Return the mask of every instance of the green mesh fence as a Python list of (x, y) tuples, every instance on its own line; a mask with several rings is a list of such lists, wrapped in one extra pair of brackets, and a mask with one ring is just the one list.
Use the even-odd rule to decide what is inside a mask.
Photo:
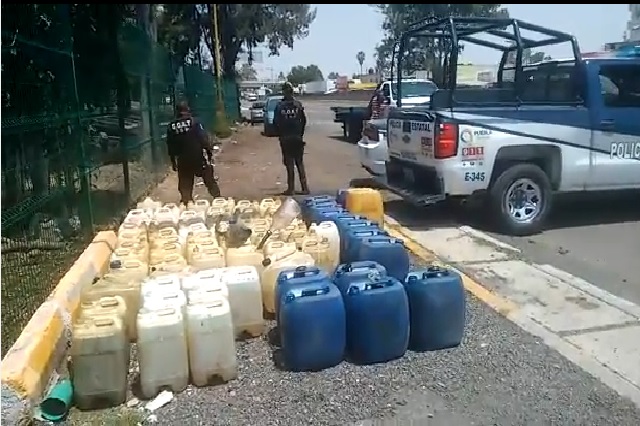
[[(188, 65), (181, 68), (176, 84), (176, 92), (178, 97), (183, 98), (189, 102), (193, 112), (203, 124), (209, 132), (214, 133), (215, 126), (217, 93), (217, 83), (216, 79), (212, 73), (202, 72), (198, 65)], [(239, 121), (239, 100), (238, 85), (233, 81), (223, 81), (222, 86), (224, 109), (227, 118), (231, 121)]]
[[(173, 117), (175, 101), (183, 95), (194, 104), (196, 113), (207, 120), (209, 130), (214, 124), (215, 81), (210, 73), (195, 67), (176, 70), (169, 52), (136, 26), (119, 24), (109, 31), (91, 31), (92, 21), (81, 16), (85, 9), (108, 6), (44, 4), (8, 5), (2, 4), (2, 168), (1, 172), (2, 246), (1, 306), (2, 312), (2, 355), (11, 346), (34, 312), (98, 230), (114, 227), (132, 204), (161, 180), (169, 170), (165, 142), (167, 122)], [(235, 83), (225, 85), (225, 101), (230, 119), (237, 118), (237, 101)]]

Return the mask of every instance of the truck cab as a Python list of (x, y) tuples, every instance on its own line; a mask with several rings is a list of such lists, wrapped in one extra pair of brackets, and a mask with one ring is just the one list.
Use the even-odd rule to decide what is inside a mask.
[[(428, 105), (434, 92), (439, 88), (433, 81), (424, 79), (402, 79), (400, 84), (402, 85), (402, 100), (401, 104), (406, 108)], [(382, 93), (388, 105), (394, 107), (398, 102), (398, 92), (393, 81), (390, 80), (381, 82), (377, 90)]]
[[(363, 122), (372, 118), (386, 117), (389, 107), (394, 107), (398, 100), (395, 85), (391, 80), (386, 80), (378, 84), (369, 101), (367, 106), (329, 107), (335, 113), (334, 122), (342, 124), (343, 136), (349, 141), (355, 143), (359, 140), (363, 130)], [(437, 86), (431, 80), (421, 79), (402, 79), (403, 106), (407, 107), (425, 105), (429, 103), (432, 94), (437, 90)]]
[(514, 35), (507, 40), (520, 39), (520, 42), (502, 47), (504, 53), (496, 83), (487, 88), (456, 89), (455, 67), (457, 52), (451, 52), (449, 80), (432, 96), (428, 106), (405, 108), (400, 101), (389, 113), (387, 128), (389, 152), (385, 185), (408, 201), (421, 206), (429, 206), (451, 198), (464, 199), (478, 196), (504, 232), (513, 235), (529, 235), (542, 229), (550, 211), (554, 196), (559, 193), (640, 189), (640, 58), (635, 53), (609, 54), (596, 58), (582, 59), (577, 44), (572, 36), (516, 20), (484, 18), (474, 24), (474, 18), (454, 18), (444, 21), (426, 23), (422, 30), (432, 33), (449, 25), (452, 34), (464, 27), (463, 39), (471, 37), (473, 25), (494, 35), (509, 36), (504, 27), (523, 28), (539, 32), (554, 42), (567, 42), (573, 45), (574, 57), (567, 60), (547, 61), (535, 64), (508, 63), (509, 53), (527, 48), (527, 42)]

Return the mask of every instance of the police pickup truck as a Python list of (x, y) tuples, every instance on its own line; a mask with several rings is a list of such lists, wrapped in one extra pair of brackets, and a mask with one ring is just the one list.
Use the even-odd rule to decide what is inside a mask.
[[(491, 87), (482, 89), (457, 89), (455, 83), (456, 50), (450, 54), (451, 74), (443, 89), (435, 92), (427, 108), (393, 108), (388, 115), (387, 132), (390, 159), (386, 164), (386, 182), (379, 182), (415, 205), (428, 206), (450, 198), (466, 199), (477, 196), (489, 210), (503, 232), (513, 235), (528, 235), (541, 231), (550, 211), (555, 194), (582, 191), (608, 191), (640, 188), (640, 60), (638, 47), (625, 52), (615, 52), (595, 58), (583, 59), (573, 36), (512, 19), (470, 18), (453, 18), (424, 24), (419, 31), (435, 34), (444, 27), (460, 41), (472, 42), (473, 27), (512, 41), (508, 46), (494, 46), (504, 50), (496, 81)], [(521, 38), (518, 29), (537, 31), (553, 43), (566, 42), (573, 46), (573, 59), (522, 65), (522, 48), (543, 46), (541, 42)], [(516, 53), (516, 60), (509, 66), (511, 53)], [(503, 29), (514, 28), (515, 35)], [(418, 32), (403, 35), (404, 40)]]

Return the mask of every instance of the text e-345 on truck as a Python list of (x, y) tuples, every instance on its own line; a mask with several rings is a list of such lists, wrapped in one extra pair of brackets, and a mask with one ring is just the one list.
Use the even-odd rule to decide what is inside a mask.
[[(427, 107), (402, 108), (401, 101), (390, 111), (387, 126), (389, 160), (386, 164), (386, 180), (380, 183), (414, 204), (428, 206), (450, 198), (479, 197), (503, 232), (513, 235), (529, 235), (540, 231), (548, 217), (554, 196), (561, 193), (593, 191), (639, 190), (640, 184), (640, 46), (594, 58), (582, 59), (577, 41), (570, 35), (514, 19), (488, 18), (446, 18), (415, 26), (401, 36), (400, 49), (413, 37), (448, 37), (453, 47), (463, 42), (473, 43), (503, 51), (496, 82), (488, 88), (456, 88), (457, 48), (448, 53), (443, 83), (436, 82), (440, 88), (433, 94)], [(573, 57), (566, 60), (551, 60), (533, 64), (522, 64), (523, 49), (542, 47), (566, 42), (572, 47)], [(505, 39), (504, 45), (474, 37), (481, 32)], [(520, 34), (521, 30), (538, 33), (541, 41), (530, 40)], [(397, 74), (401, 75), (403, 55), (397, 55)], [(398, 99), (402, 99), (402, 86), (398, 85)]]

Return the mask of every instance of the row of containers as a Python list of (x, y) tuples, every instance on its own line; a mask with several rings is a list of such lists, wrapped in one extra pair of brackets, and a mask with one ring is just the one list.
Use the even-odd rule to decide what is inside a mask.
[[(275, 230), (260, 251), (256, 245), (271, 227), (271, 219), (281, 200), (268, 198), (259, 202), (218, 198), (183, 208), (146, 199), (128, 214), (118, 232), (118, 246), (113, 253), (109, 272), (83, 292), (80, 314), (74, 323), (70, 353), (75, 405), (81, 409), (119, 405), (126, 399), (130, 344), (136, 342), (141, 396), (151, 399), (165, 387), (179, 393), (191, 382), (198, 387), (237, 378), (236, 340), (264, 335), (267, 319), (276, 319), (283, 367), (291, 371), (319, 371), (347, 361), (358, 364), (380, 363), (399, 358), (408, 350), (425, 351), (456, 347), (462, 340), (465, 323), (465, 294), (460, 277), (455, 271), (436, 267), (410, 268), (410, 257), (402, 241), (389, 236), (381, 227), (384, 217), (380, 193), (370, 189), (349, 189), (332, 196), (308, 197), (301, 204), (301, 216), (284, 229)], [(236, 220), (245, 222), (254, 232), (240, 247), (227, 247)]]

